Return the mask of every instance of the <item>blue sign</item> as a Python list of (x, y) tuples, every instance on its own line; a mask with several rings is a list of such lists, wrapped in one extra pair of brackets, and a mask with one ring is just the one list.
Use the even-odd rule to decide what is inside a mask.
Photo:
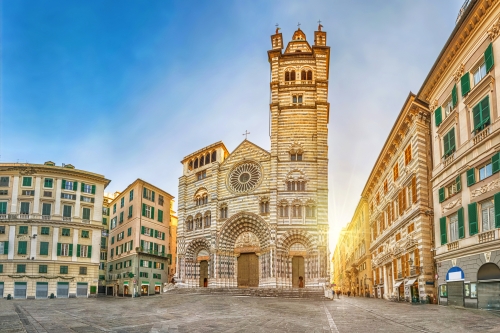
[(455, 267), (450, 268), (447, 273), (446, 276), (446, 281), (463, 281), (464, 279), (464, 274), (463, 270), (459, 267), (457, 266), (453, 266)]

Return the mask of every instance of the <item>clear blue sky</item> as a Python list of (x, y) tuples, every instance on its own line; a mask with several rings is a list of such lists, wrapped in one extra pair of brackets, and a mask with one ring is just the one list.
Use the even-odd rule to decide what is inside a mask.
[(39, 163), (51, 160), (59, 164), (70, 163), (81, 169), (103, 174), (112, 181), (106, 191), (122, 190), (138, 177), (153, 183), (177, 197), (178, 178), (182, 173), (180, 161), (185, 155), (221, 139), (231, 151), (242, 141), (245, 129), (251, 132), (249, 139), (265, 149), (271, 148), (268, 134), (269, 72), (267, 54), (275, 24), (279, 23), (285, 42), (289, 41), (299, 21), (310, 43), (319, 18), (328, 34), (327, 43), (331, 48), (329, 150), (330, 221), (333, 241), (341, 227), (350, 220), (370, 171), (409, 91), (417, 92), (454, 26), (456, 17), (463, 0), (271, 1), (97, 1), (18, 0), (2, 2), (2, 46), (0, 136), (0, 161)]

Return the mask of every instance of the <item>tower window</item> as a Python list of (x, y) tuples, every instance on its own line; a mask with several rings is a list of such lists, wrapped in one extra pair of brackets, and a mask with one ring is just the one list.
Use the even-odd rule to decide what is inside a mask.
[(269, 213), (269, 202), (267, 201), (263, 201), (261, 202), (260, 203), (260, 213), (263, 214)]
[(227, 206), (224, 206), (220, 208), (220, 218), (222, 219), (226, 219), (228, 216), (228, 210)]
[(200, 161), (199, 163), (200, 167), (204, 165), (205, 160), (203, 156), (201, 156)]
[(198, 159), (195, 159), (194, 163), (194, 167), (195, 169), (198, 168)]
[(207, 154), (205, 157), (205, 164), (209, 164), (210, 162), (210, 154)]
[(290, 160), (293, 161), (300, 161), (304, 160), (302, 158), (302, 152), (294, 152), (290, 153)]
[(312, 79), (312, 71), (309, 70), (307, 73), (307, 80), (311, 81)]
[(295, 71), (291, 71), (290, 74), (290, 79), (291, 81), (295, 81), (296, 79)]
[(303, 96), (301, 94), (299, 95), (294, 95), (292, 96), (292, 100), (293, 104), (302, 104), (303, 100)]
[(217, 161), (216, 160), (216, 151), (214, 151), (213, 153), (212, 151), (211, 160), (213, 162)]
[(304, 71), (301, 71), (301, 80), (306, 80), (307, 78), (307, 76), (306, 71), (302, 70)]
[(290, 72), (286, 71), (288, 72), (285, 72), (285, 81), (290, 81)]
[(288, 206), (289, 205), (285, 204), (281, 206), (280, 207), (280, 217), (288, 217)]

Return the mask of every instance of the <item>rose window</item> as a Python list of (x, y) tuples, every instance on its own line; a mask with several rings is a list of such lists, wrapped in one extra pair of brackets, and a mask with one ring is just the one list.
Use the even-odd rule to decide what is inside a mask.
[(228, 181), (229, 188), (234, 192), (241, 193), (249, 192), (253, 190), (258, 186), (261, 179), (261, 170), (259, 165), (252, 162), (239, 165), (232, 170), (229, 176)]

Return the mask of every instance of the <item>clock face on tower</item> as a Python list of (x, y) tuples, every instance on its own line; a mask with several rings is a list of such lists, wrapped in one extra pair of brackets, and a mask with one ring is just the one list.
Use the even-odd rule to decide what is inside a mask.
[(238, 193), (247, 193), (252, 191), (259, 185), (262, 178), (262, 174), (261, 167), (257, 163), (253, 162), (245, 162), (234, 167), (229, 174), (227, 184), (228, 188), (233, 192)]

